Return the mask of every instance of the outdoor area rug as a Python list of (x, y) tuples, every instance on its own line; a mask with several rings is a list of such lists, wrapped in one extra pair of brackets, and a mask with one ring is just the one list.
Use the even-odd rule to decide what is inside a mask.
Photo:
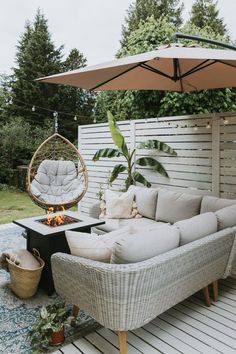
[[(17, 354), (28, 354), (32, 352), (30, 345), (26, 338), (29, 329), (34, 323), (38, 315), (39, 308), (43, 305), (47, 305), (62, 300), (55, 294), (49, 297), (45, 292), (39, 290), (35, 296), (30, 299), (24, 300), (20, 300), (13, 294), (9, 288), (9, 284), (10, 280), (9, 273), (4, 270), (0, 270), (0, 353), (8, 354), (12, 353)], [(23, 228), (8, 223), (6, 226), (0, 225), (0, 253), (26, 247), (26, 241), (21, 235)], [(66, 327), (66, 340), (63, 345), (77, 339), (91, 331), (95, 330), (99, 326), (91, 317), (80, 311), (76, 327)], [(59, 347), (50, 347), (48, 352), (54, 351)]]

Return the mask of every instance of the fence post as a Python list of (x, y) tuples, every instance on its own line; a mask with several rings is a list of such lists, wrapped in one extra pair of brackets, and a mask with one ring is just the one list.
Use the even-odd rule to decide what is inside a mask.
[(219, 197), (220, 195), (220, 117), (215, 115), (212, 118), (212, 194), (215, 196)]
[[(78, 149), (80, 153), (82, 146), (82, 131), (81, 126), (78, 125)], [(77, 205), (77, 211), (80, 212), (81, 212), (81, 200)]]

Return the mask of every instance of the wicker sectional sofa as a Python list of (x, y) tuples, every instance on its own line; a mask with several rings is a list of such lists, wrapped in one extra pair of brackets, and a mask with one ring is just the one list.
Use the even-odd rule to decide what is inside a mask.
[[(236, 227), (232, 225), (211, 234), (200, 238), (164, 253), (140, 262), (121, 264), (109, 264), (61, 253), (53, 254), (52, 259), (53, 276), (56, 290), (66, 301), (74, 305), (75, 310), (79, 308), (84, 310), (105, 327), (118, 331), (119, 339), (120, 353), (127, 353), (126, 340), (126, 332), (140, 327), (149, 322), (157, 316), (176, 304), (221, 278), (226, 277), (232, 273), (232, 268), (236, 267), (236, 244), (235, 237)], [(236, 203), (235, 201), (207, 196), (203, 197), (170, 192), (166, 190), (157, 190), (138, 187), (134, 187), (137, 206), (142, 218), (122, 220), (108, 220), (105, 225), (96, 230), (100, 234), (132, 224), (142, 228), (153, 223), (178, 222), (183, 218), (188, 219), (195, 213), (199, 214), (215, 211)], [(91, 217), (98, 217), (99, 209), (98, 205), (93, 205), (90, 211)]]

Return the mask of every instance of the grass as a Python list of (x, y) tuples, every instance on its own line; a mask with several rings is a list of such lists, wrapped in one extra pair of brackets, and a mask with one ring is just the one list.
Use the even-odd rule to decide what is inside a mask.
[[(45, 214), (44, 210), (34, 204), (30, 198), (27, 193), (19, 191), (11, 190), (5, 191), (0, 191), (0, 224), (10, 223), (14, 220), (39, 215)], [(77, 211), (77, 207), (75, 205), (70, 211)]]
[(18, 191), (0, 191), (0, 224), (9, 223), (16, 219), (21, 219), (27, 217), (44, 214), (44, 211), (33, 203), (27, 193)]

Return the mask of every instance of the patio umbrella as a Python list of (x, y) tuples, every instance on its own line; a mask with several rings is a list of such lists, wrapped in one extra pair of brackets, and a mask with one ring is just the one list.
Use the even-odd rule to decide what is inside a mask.
[(170, 44), (152, 51), (119, 59), (112, 61), (67, 72), (37, 79), (40, 82), (69, 85), (89, 90), (97, 91), (110, 90), (163, 90), (183, 92), (187, 92), (206, 89), (210, 89), (232, 87), (236, 87), (236, 51), (223, 49), (213, 49), (198, 47), (189, 47), (178, 44)]

